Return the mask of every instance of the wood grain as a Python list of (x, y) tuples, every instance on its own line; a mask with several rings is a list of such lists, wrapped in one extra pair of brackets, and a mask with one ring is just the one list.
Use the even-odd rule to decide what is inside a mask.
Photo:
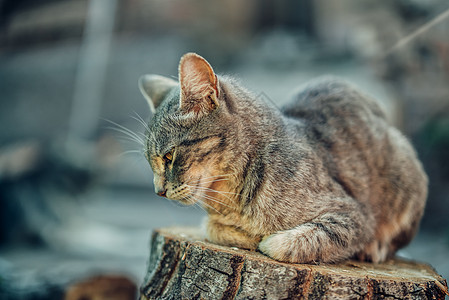
[(289, 264), (276, 261), (256, 252), (216, 245), (205, 241), (196, 228), (179, 228), (173, 227), (153, 231), (148, 268), (141, 290), (141, 299), (315, 299), (443, 299), (447, 293), (447, 282), (426, 264), (398, 259), (391, 260), (381, 264), (375, 264), (350, 261), (339, 264)]

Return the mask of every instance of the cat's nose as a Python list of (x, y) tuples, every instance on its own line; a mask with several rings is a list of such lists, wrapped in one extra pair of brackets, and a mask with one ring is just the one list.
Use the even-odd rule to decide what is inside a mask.
[(161, 196), (162, 197), (166, 197), (166, 192), (168, 191), (164, 189), (162, 190), (157, 191), (157, 195)]

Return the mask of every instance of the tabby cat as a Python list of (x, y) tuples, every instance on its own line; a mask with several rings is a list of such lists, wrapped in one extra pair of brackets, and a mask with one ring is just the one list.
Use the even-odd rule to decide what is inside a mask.
[(209, 212), (206, 226), (208, 240), (218, 244), (257, 250), (276, 260), (298, 263), (317, 262), (335, 262), (350, 258), (376, 262), (381, 262), (394, 255), (397, 250), (409, 243), (416, 232), (424, 209), (427, 192), (427, 178), (413, 148), (402, 134), (387, 123), (384, 113), (376, 102), (344, 82), (331, 78), (323, 78), (310, 83), (295, 94), (292, 100), (280, 110), (260, 100), (242, 87), (232, 78), (216, 75), (208, 62), (198, 54), (188, 53), (181, 58), (179, 66), (179, 82), (157, 75), (144, 75), (138, 84), (154, 114), (148, 124), (145, 154), (154, 172), (154, 185), (157, 194), (185, 204), (199, 203)]

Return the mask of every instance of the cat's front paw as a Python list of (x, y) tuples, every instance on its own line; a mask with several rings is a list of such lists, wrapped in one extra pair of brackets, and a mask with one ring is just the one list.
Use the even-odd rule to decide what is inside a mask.
[(320, 240), (324, 240), (325, 235), (318, 236), (309, 230), (311, 229), (303, 225), (290, 230), (282, 231), (273, 234), (265, 237), (263, 239), (259, 244), (259, 250), (266, 255), (276, 260), (285, 262), (296, 263), (309, 263), (321, 261), (325, 261), (328, 259), (323, 257), (320, 248), (328, 246), (319, 242)]
[(259, 244), (258, 249), (264, 254), (276, 260), (280, 261), (293, 262), (298, 262), (293, 259), (292, 255), (293, 253), (286, 251), (289, 246), (289, 240), (291, 239), (288, 232), (280, 232), (264, 237)]
[(277, 232), (271, 235), (264, 237), (260, 243), (258, 249), (266, 255), (276, 260), (294, 263), (331, 262), (336, 262), (348, 258), (354, 254), (354, 246), (348, 247), (350, 241), (346, 237), (342, 231), (332, 231), (333, 228), (326, 227), (321, 223), (311, 223), (309, 224), (303, 224), (289, 230)]
[(243, 249), (256, 250), (260, 240), (260, 236), (251, 236), (246, 232), (236, 227), (222, 224), (220, 221), (213, 218), (209, 218), (206, 228), (208, 239), (209, 241), (220, 245), (232, 247), (237, 247)]

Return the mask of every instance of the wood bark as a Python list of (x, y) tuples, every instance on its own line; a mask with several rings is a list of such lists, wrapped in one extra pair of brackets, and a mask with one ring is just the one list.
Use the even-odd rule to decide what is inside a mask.
[(141, 287), (141, 300), (152, 299), (444, 299), (447, 292), (447, 282), (426, 264), (403, 260), (398, 258), (381, 264), (375, 264), (350, 261), (339, 264), (291, 264), (275, 261), (257, 252), (215, 245), (204, 240), (195, 228), (166, 228), (153, 231), (147, 274)]

